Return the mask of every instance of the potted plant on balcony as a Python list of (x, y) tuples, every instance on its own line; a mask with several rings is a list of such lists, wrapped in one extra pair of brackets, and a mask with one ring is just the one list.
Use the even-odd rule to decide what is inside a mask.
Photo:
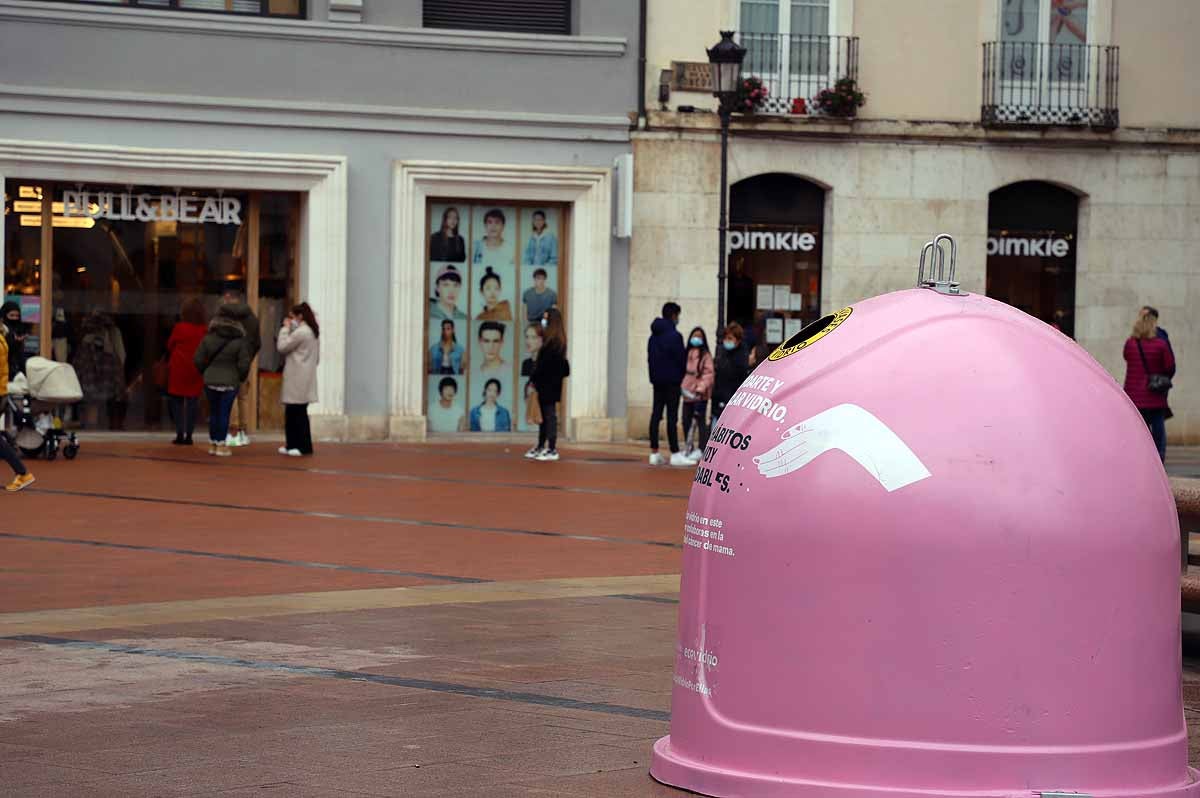
[(769, 91), (760, 78), (753, 76), (744, 78), (738, 92), (736, 103), (734, 110), (746, 114), (752, 114), (761, 108), (769, 95)]
[(830, 116), (849, 118), (855, 116), (858, 108), (864, 105), (866, 100), (866, 95), (859, 89), (855, 80), (851, 78), (840, 78), (832, 89), (825, 89), (818, 93), (814, 104), (820, 113)]

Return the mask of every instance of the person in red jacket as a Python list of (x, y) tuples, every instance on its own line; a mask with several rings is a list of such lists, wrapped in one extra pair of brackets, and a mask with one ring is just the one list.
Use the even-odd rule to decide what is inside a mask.
[(1157, 335), (1157, 316), (1143, 309), (1134, 325), (1131, 337), (1125, 342), (1123, 355), (1126, 363), (1124, 390), (1141, 413), (1149, 429), (1161, 459), (1165, 462), (1166, 437), (1165, 432), (1165, 414), (1167, 407), (1167, 390), (1150, 390), (1151, 376), (1165, 376), (1174, 373), (1175, 359), (1170, 345), (1162, 338)]
[(698, 445), (687, 454), (691, 463), (699, 463), (708, 439), (707, 412), (708, 402), (711, 396), (715, 376), (713, 356), (709, 350), (706, 334), (702, 328), (696, 327), (691, 331), (687, 343), (687, 355), (685, 376), (682, 381), (681, 390), (683, 401), (682, 423), (685, 440), (690, 440), (690, 433), (693, 423), (697, 425)]
[(176, 436), (172, 443), (176, 445), (192, 445), (199, 398), (204, 389), (203, 379), (193, 361), (196, 352), (207, 331), (205, 308), (199, 299), (194, 298), (185, 303), (181, 311), (181, 320), (175, 324), (166, 345), (169, 357), (167, 388), (168, 398), (176, 426)]

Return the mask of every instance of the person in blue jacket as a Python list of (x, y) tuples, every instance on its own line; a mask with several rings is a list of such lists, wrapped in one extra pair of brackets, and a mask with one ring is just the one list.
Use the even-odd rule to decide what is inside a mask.
[(681, 307), (673, 302), (667, 302), (662, 309), (662, 316), (653, 321), (648, 342), (648, 357), (649, 377), (653, 390), (653, 404), (650, 422), (650, 465), (661, 465), (668, 461), (659, 453), (659, 425), (666, 411), (668, 441), (671, 452), (670, 465), (689, 468), (694, 465), (679, 449), (677, 425), (682, 381), (686, 371), (687, 352), (682, 336), (676, 328), (681, 314)]
[(488, 379), (485, 385), (482, 403), (471, 409), (470, 414), (470, 430), (476, 432), (512, 432), (512, 423), (510, 411), (499, 404), (498, 400), (503, 388), (498, 379)]

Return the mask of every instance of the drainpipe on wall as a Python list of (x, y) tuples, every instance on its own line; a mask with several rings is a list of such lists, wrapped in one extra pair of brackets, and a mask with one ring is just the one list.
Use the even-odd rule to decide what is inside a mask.
[(634, 129), (642, 129), (649, 130), (649, 123), (646, 111), (645, 89), (647, 62), (647, 50), (646, 37), (648, 0), (639, 0), (638, 63), (638, 77), (637, 81), (638, 91), (637, 118)]

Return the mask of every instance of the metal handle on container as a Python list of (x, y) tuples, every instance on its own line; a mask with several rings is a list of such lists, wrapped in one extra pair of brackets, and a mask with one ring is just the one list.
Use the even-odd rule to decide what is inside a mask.
[[(966, 292), (961, 291), (955, 277), (957, 254), (957, 244), (951, 235), (942, 233), (924, 245), (920, 253), (917, 288), (929, 288), (942, 294), (952, 296), (966, 296)], [(942, 242), (949, 242), (949, 270), (946, 269), (946, 252)], [(929, 253), (929, 275), (925, 274), (926, 253)]]

